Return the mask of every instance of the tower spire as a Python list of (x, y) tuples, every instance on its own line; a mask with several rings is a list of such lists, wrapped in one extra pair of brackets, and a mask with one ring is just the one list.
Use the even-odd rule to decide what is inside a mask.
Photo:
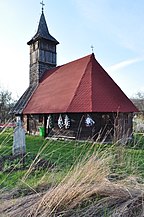
[(43, 0), (42, 1), (42, 2), (39, 3), (42, 5), (42, 12), (43, 12), (45, 4), (44, 5)]
[(43, 8), (44, 5), (43, 0), (39, 3), (42, 5), (42, 13), (40, 17), (38, 28), (36, 33), (29, 42), (26, 43), (31, 46), (30, 47), (30, 85), (37, 85), (39, 82), (44, 72), (47, 70), (55, 67), (57, 62), (56, 55), (56, 45), (60, 43), (49, 33), (49, 32), (48, 28), (43, 11), (44, 7)]

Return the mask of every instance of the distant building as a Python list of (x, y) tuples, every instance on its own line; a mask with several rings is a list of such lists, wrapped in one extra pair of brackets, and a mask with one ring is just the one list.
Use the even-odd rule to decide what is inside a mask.
[(39, 129), (44, 130), (41, 135), (48, 136), (78, 139), (87, 139), (111, 141), (115, 140), (125, 139), (131, 136), (133, 127), (132, 123), (133, 116), (133, 112), (137, 112), (138, 110), (117, 85), (97, 61), (93, 53), (89, 55), (66, 64), (57, 67), (56, 47), (59, 43), (55, 38), (50, 35), (46, 22), (44, 14), (42, 10), (37, 32), (33, 38), (27, 43), (30, 47), (30, 67), (29, 86), (28, 88), (19, 100), (13, 109), (13, 113), (20, 115), (24, 122), (26, 130), (30, 133), (38, 133)]

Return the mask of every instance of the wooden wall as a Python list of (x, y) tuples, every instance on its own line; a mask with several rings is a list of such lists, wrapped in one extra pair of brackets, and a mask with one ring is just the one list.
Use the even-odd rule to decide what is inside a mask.
[[(28, 116), (24, 118), (25, 122), (25, 128), (29, 133), (34, 134), (39, 134), (39, 131), (40, 127), (44, 127), (44, 136), (47, 137), (52, 137), (67, 138), (83, 140), (90, 140), (108, 142), (117, 141), (131, 136), (132, 132), (132, 120), (133, 114), (131, 113), (118, 113), (120, 114), (112, 113), (87, 113), (89, 114), (83, 113), (71, 113), (67, 114), (70, 120), (70, 128), (66, 130), (64, 125), (61, 129), (60, 129), (58, 125), (58, 119), (60, 114), (50, 114), (51, 115), (53, 122), (53, 127), (51, 128), (47, 127), (47, 119), (49, 115), (49, 114), (39, 115), (28, 115)], [(93, 126), (86, 126), (86, 125), (85, 121), (88, 114), (94, 121), (95, 122)], [(61, 114), (64, 123), (64, 119), (66, 114)]]
[[(68, 116), (70, 119), (71, 121), (70, 128), (66, 130), (64, 126), (61, 130), (58, 126), (58, 122), (59, 114), (53, 114), (54, 125), (53, 129), (48, 130), (46, 136), (65, 137), (73, 137), (77, 139), (85, 140), (89, 139), (96, 140), (104, 140), (102, 139), (108, 140), (112, 140), (114, 133), (114, 117), (112, 113), (109, 114), (105, 113), (88, 113), (90, 116), (95, 122), (96, 123), (92, 126), (86, 126), (85, 119), (86, 121), (87, 114), (83, 113), (69, 113)], [(65, 115), (66, 114), (61, 114), (61, 115), (64, 121)]]

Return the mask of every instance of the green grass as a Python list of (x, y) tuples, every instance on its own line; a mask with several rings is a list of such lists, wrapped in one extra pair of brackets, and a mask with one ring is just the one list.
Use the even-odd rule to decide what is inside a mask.
[(129, 175), (133, 175), (140, 178), (144, 179), (144, 150), (138, 150), (122, 147), (116, 147), (114, 151), (115, 155), (114, 162), (113, 161), (112, 172), (113, 170), (115, 174), (116, 173), (125, 177)]
[[(73, 164), (80, 160), (91, 148), (92, 144), (88, 143), (84, 143), (72, 141), (68, 142), (64, 141), (49, 141), (45, 140), (41, 137), (37, 136), (32, 136), (26, 135), (26, 151), (27, 153), (25, 159), (24, 168), (29, 168), (31, 164), (35, 161), (34, 166), (33, 164), (32, 169), (26, 177), (25, 181), (27, 185), (34, 186), (38, 185), (40, 182), (44, 182), (46, 181), (51, 184), (53, 182), (59, 182), (63, 178), (65, 174)], [(22, 167), (22, 163), (20, 163), (20, 159), (18, 158), (12, 161), (8, 159), (4, 161), (4, 169), (8, 170), (8, 171), (12, 168), (13, 171), (8, 173), (6, 172), (0, 172), (0, 188), (4, 187), (11, 188), (15, 187), (19, 183), (21, 186), (22, 178), (28, 169), (23, 171), (14, 171)], [(5, 156), (12, 155), (13, 132), (5, 132), (0, 135), (0, 156)], [(35, 165), (40, 159), (44, 159), (48, 161), (52, 167), (54, 164), (54, 169), (45, 169), (39, 168), (39, 170), (35, 169)], [(91, 149), (91, 154), (93, 151)], [(37, 154), (39, 155), (37, 158)]]
[(19, 181), (23, 176), (25, 172), (26, 171), (18, 171), (16, 172), (12, 172), (7, 174), (7, 173), (0, 172), (0, 188), (4, 188), (11, 189), (12, 187), (16, 187), (16, 186)]
[[(144, 177), (144, 140), (144, 136), (135, 136), (134, 143), (130, 144), (126, 147), (122, 146), (118, 147), (111, 144), (107, 145), (101, 144), (95, 144), (87, 142), (67, 141), (56, 141), (52, 140), (48, 141), (39, 136), (32, 136), (26, 135), (26, 152), (25, 163), (20, 162), (19, 158), (12, 160), (7, 159), (3, 162), (5, 171), (0, 171), (0, 189), (4, 188), (9, 189), (16, 187), (23, 188), (36, 188), (47, 183), (49, 186), (55, 183), (59, 183), (72, 166), (78, 162), (84, 157), (88, 156), (97, 151), (102, 154), (107, 152), (107, 155), (112, 153), (114, 157), (111, 164), (111, 172), (121, 175), (124, 174), (125, 176), (132, 175), (139, 176), (142, 180)], [(13, 133), (12, 131), (7, 131), (0, 134), (0, 157), (5, 156), (12, 155)], [(34, 166), (38, 164), (40, 159), (42, 159), (49, 163), (49, 167), (45, 168)]]
[[(37, 154), (40, 153), (40, 157), (48, 160), (52, 163), (56, 164), (60, 168), (64, 167), (68, 167), (72, 165), (78, 160), (85, 154), (91, 150), (91, 154), (93, 152), (96, 147), (95, 145), (95, 147), (90, 143), (86, 142), (66, 141), (52, 141), (54, 140), (49, 141), (44, 139), (44, 138), (37, 136), (31, 136), (27, 135), (26, 138), (26, 145), (27, 159), (30, 164), (30, 159), (34, 159)], [(4, 156), (13, 154), (12, 153), (12, 149), (13, 137), (12, 131), (11, 133), (3, 133), (0, 137), (0, 155)], [(98, 148), (100, 148), (99, 145)]]

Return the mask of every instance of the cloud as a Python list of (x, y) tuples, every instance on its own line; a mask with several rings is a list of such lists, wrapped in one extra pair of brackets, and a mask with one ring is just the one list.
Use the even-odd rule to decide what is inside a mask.
[(106, 68), (107, 71), (111, 72), (115, 72), (128, 66), (134, 64), (138, 62), (140, 62), (144, 60), (144, 57), (136, 57), (138, 58), (128, 59), (130, 60), (125, 60), (121, 62), (117, 63)]

